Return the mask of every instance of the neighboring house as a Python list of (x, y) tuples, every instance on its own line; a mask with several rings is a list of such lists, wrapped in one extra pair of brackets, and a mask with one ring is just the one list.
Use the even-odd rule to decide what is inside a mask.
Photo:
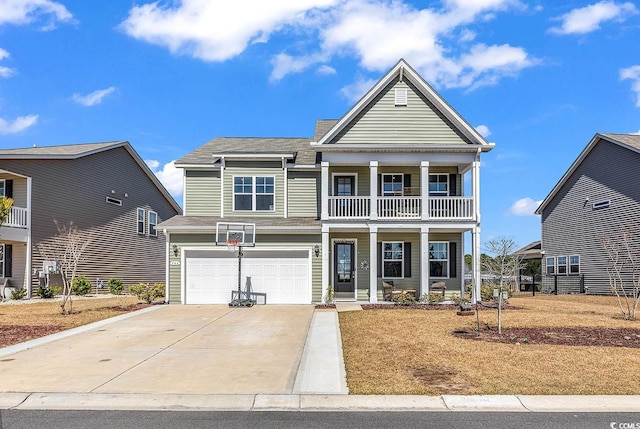
[(523, 247), (515, 252), (514, 253), (521, 261), (520, 267), (518, 270), (518, 278), (517, 282), (518, 290), (523, 291), (528, 291), (532, 290), (534, 285), (539, 286), (540, 277), (541, 271), (538, 269), (541, 267), (542, 253), (541, 241), (537, 240)]
[(0, 150), (0, 195), (12, 197), (15, 201), (8, 219), (0, 228), (0, 277), (9, 278), (8, 286), (12, 288), (26, 288), (29, 296), (35, 293), (44, 261), (38, 250), (38, 243), (49, 242), (58, 232), (56, 223), (67, 224), (71, 221), (79, 230), (91, 231), (95, 239), (86, 252), (86, 260), (80, 264), (78, 274), (86, 276), (95, 286), (98, 278), (106, 281), (111, 277), (122, 278), (126, 286), (140, 282), (164, 282), (164, 270), (165, 239), (155, 227), (158, 223), (181, 213), (181, 209), (128, 142), (115, 142)]
[(249, 276), (253, 291), (266, 294), (268, 303), (302, 303), (321, 302), (331, 284), (338, 299), (372, 302), (383, 300), (382, 280), (391, 280), (397, 288), (413, 289), (417, 295), (427, 293), (433, 282), (445, 282), (448, 294), (463, 292), (464, 232), (472, 236), (473, 272), (479, 285), (480, 229), (480, 154), (494, 148), (428, 85), (405, 61), (401, 60), (339, 120), (318, 120), (313, 138), (215, 138), (176, 162), (176, 166), (184, 169), (184, 213), (158, 225), (168, 234), (167, 275), (171, 303), (228, 303), (237, 282), (237, 256), (214, 242), (217, 221), (256, 223), (256, 248), (245, 248), (242, 263), (243, 285)]
[(638, 224), (640, 217), (640, 187), (636, 178), (640, 167), (640, 135), (612, 134), (596, 134), (545, 199), (536, 211), (541, 217), (542, 224), (543, 280), (549, 291), (597, 294), (611, 294), (607, 272), (608, 259), (601, 240), (602, 236), (612, 236), (621, 232), (623, 228)]

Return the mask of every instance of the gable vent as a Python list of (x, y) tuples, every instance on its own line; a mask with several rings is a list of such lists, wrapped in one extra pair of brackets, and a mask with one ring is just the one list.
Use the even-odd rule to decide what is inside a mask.
[(594, 203), (593, 204), (593, 209), (597, 209), (608, 208), (610, 205), (610, 200), (603, 200), (605, 201), (601, 201)]
[(395, 88), (395, 105), (398, 106), (407, 106), (407, 97), (408, 99), (407, 92), (407, 88)]
[(122, 206), (122, 200), (108, 196), (106, 198), (106, 202), (113, 205)]

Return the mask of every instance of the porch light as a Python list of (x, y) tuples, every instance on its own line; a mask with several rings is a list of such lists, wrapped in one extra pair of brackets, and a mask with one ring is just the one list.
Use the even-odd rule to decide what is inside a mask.
[(317, 258), (320, 254), (320, 247), (317, 243), (314, 247), (314, 253)]
[(172, 248), (174, 256), (177, 257), (179, 252), (178, 246), (175, 244), (173, 244)]

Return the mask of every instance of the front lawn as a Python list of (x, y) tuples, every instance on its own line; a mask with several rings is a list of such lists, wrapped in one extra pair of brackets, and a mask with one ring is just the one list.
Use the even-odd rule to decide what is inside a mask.
[[(522, 308), (503, 311), (503, 337), (497, 337), (497, 310), (480, 310), (480, 340), (475, 336), (476, 316), (457, 316), (455, 310), (444, 311), (379, 309), (339, 313), (348, 385), (351, 394), (530, 394), (640, 394), (640, 321), (633, 322), (622, 320), (614, 297), (537, 295), (510, 299), (510, 305)], [(607, 337), (604, 342), (599, 338), (598, 346), (556, 345), (561, 344), (587, 344), (589, 339), (584, 337)], [(535, 328), (536, 335), (524, 336), (522, 328)], [(545, 335), (551, 344), (541, 343)], [(624, 328), (608, 330), (600, 328)]]

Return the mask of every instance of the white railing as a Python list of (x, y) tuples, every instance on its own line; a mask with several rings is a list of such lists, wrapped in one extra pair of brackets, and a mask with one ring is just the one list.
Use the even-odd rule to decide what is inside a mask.
[(329, 217), (336, 218), (369, 218), (370, 197), (352, 196), (354, 197), (346, 196), (338, 196), (340, 197), (331, 196), (329, 199)]
[(473, 219), (473, 197), (458, 196), (460, 197), (429, 197), (429, 216), (433, 219)]
[(421, 196), (413, 196), (411, 197), (378, 197), (378, 217), (384, 219), (421, 219)]
[(3, 226), (22, 228), (28, 228), (28, 222), (27, 209), (18, 207), (11, 207), (9, 214), (6, 220), (2, 225)]

